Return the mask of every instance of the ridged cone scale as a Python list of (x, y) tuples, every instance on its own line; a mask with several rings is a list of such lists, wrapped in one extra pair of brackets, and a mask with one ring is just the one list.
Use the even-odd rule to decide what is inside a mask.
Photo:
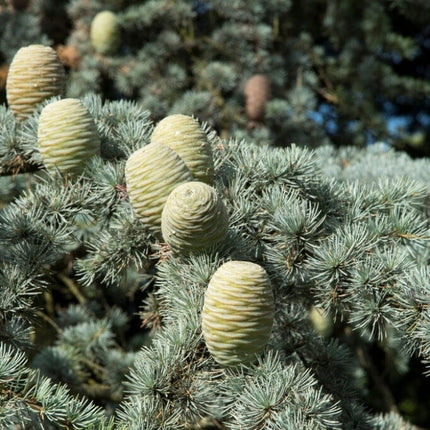
[(71, 98), (68, 98), (53, 102), (44, 107), (39, 118), (38, 133), (38, 144), (40, 152), (44, 165), (51, 174), (55, 174), (57, 170), (64, 174), (68, 174), (74, 176), (80, 175), (84, 170), (88, 161), (92, 156), (100, 154), (100, 139), (95, 122), (87, 109), (79, 99)]
[(125, 173), (127, 188), (131, 204), (137, 216), (148, 229), (156, 234), (161, 233), (161, 217), (163, 208), (168, 197), (171, 192), (179, 184), (193, 180), (193, 176), (180, 157), (171, 149), (167, 146), (156, 143), (151, 143), (134, 152), (126, 162)]
[(15, 55), (10, 65), (6, 83), (6, 93), (8, 105), (19, 122), (32, 114), (38, 104), (51, 97), (64, 95), (65, 87), (65, 74), (64, 69), (56, 53), (51, 47), (37, 44), (20, 48)]
[(231, 261), (221, 265), (211, 278), (205, 294), (202, 315), (202, 330), (206, 345), (213, 358), (222, 366), (236, 366), (240, 364), (247, 364), (256, 360), (258, 354), (262, 352), (270, 337), (274, 315), (274, 297), (270, 280), (265, 270), (260, 266), (254, 263), (245, 261)]
[(174, 251), (178, 253), (184, 253), (204, 250), (226, 238), (228, 228), (228, 217), (225, 206), (217, 194), (214, 188), (200, 181), (195, 181), (178, 185), (169, 195), (162, 212), (161, 225), (163, 239), (170, 247)]
[(173, 150), (180, 156), (193, 175), (196, 180), (211, 184), (213, 183), (214, 169), (212, 149), (205, 133), (200, 126), (197, 120), (189, 116), (181, 114), (174, 114), (166, 117), (160, 121), (154, 129), (151, 138), (151, 142), (157, 142), (170, 147)]

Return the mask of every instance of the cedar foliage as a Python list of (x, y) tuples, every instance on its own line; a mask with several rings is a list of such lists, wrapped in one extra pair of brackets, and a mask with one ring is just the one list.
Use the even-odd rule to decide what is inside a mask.
[[(101, 145), (100, 154), (90, 158), (83, 174), (73, 178), (45, 170), (36, 141), (41, 110), (59, 97), (44, 100), (28, 118), (18, 122), (5, 102), (0, 110), (0, 428), (139, 429), (410, 429), (429, 425), (430, 307), (430, 160), (414, 157), (394, 147), (412, 143), (428, 100), (427, 71), (418, 67), (425, 52), (426, 31), (424, 24), (429, 12), (426, 2), (312, 2), (219, 0), (205, 1), (82, 1), (54, 2), (33, 0), (25, 9), (0, 2), (0, 50), (3, 63), (8, 66), (19, 47), (34, 43), (54, 44), (67, 70), (67, 96), (79, 98), (95, 122)], [(212, 149), (214, 164), (214, 187), (229, 216), (228, 232), (224, 240), (201, 252), (175, 253), (139, 220), (130, 202), (125, 173), (126, 162), (135, 151), (150, 144), (154, 128), (164, 116), (174, 113), (196, 115)], [(275, 318), (269, 343), (254, 363), (231, 368), (220, 367), (207, 350), (201, 330), (201, 314), (206, 288), (215, 271), (225, 262), (244, 259), (261, 265), (268, 272), (275, 294)], [(88, 36), (92, 17), (105, 8), (116, 12), (122, 29), (122, 46), (114, 56), (95, 55)], [(248, 78), (262, 73), (272, 84), (263, 119), (246, 117), (244, 86)], [(387, 131), (386, 107), (392, 115), (411, 106), (411, 128), (394, 134)], [(413, 155), (426, 153), (426, 146), (414, 146)], [(362, 148), (369, 136), (382, 142)]]

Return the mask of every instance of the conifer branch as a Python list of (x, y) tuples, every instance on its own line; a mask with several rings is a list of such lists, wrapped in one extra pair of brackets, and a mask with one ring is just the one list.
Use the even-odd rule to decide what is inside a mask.
[(0, 171), (0, 176), (10, 176), (14, 177), (19, 174), (28, 173), (33, 173), (41, 170), (41, 166), (32, 162), (32, 161), (24, 159), (21, 154), (17, 154), (13, 160), (2, 163)]
[[(426, 29), (430, 13), (425, 1), (355, 2), (311, 2), (240, 0), (168, 0), (126, 1), (71, 0), (67, 2), (11, 0), (0, 8), (0, 98), (5, 102), (0, 109), (0, 428), (57, 428), (99, 430), (192, 430), (211, 428), (235, 430), (346, 429), (409, 430), (429, 416), (427, 405), (414, 388), (418, 359), (424, 364), (423, 386), (430, 362), (429, 266), (430, 160), (416, 157), (425, 153), (426, 98), (430, 93), (430, 85), (418, 68), (425, 66)], [(39, 43), (66, 66), (65, 92), (49, 97), (36, 83), (38, 77), (20, 80), (12, 63), (20, 47)], [(215, 217), (210, 209), (186, 217), (171, 204), (177, 190), (207, 188), (220, 211)], [(171, 118), (191, 119), (194, 129), (183, 132), (178, 122), (163, 134)], [(391, 375), (401, 378), (406, 388), (399, 397)], [(24, 73), (43, 70), (27, 66), (36, 55), (23, 59)], [(80, 121), (59, 106), (79, 107)], [(222, 228), (203, 231), (216, 217)], [(260, 100), (253, 113), (246, 104), (248, 99)], [(102, 15), (109, 17), (98, 34), (96, 25)], [(158, 148), (141, 163), (137, 155)], [(41, 72), (42, 86), (54, 82)], [(400, 144), (413, 156), (393, 149)], [(45, 140), (47, 130), (59, 139)], [(57, 78), (64, 68), (56, 61)]]
[(373, 359), (368, 351), (366, 346), (362, 340), (353, 335), (350, 328), (346, 328), (345, 330), (347, 337), (352, 338), (355, 351), (359, 359), (361, 364), (368, 372), (371, 379), (377, 390), (380, 394), (384, 407), (387, 412), (399, 413), (394, 397), (374, 363)]

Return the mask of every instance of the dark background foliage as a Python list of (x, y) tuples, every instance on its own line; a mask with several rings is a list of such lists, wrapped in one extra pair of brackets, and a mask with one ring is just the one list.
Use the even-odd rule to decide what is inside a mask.
[[(329, 140), (337, 145), (353, 144), (362, 145), (380, 141), (405, 149), (413, 156), (429, 155), (429, 95), (430, 5), (425, 0), (409, 1), (384, 0), (352, 1), (271, 1), (267, 3), (235, 1), (120, 1), (66, 1), (34, 0), (25, 8), (18, 11), (3, 1), (0, 13), (0, 59), (2, 74), (0, 80), (1, 100), (5, 101), (4, 83), (7, 67), (18, 47), (41, 40), (50, 41), (57, 49), (69, 72), (71, 95), (82, 95), (90, 89), (109, 99), (133, 99), (142, 102), (158, 120), (169, 112), (192, 111), (203, 121), (208, 121), (222, 133), (245, 136), (253, 140), (266, 138), (278, 146), (293, 142), (315, 146)], [(122, 30), (122, 46), (114, 56), (99, 56), (89, 44), (89, 25), (95, 14), (104, 9), (113, 10), (118, 16)], [(257, 73), (264, 74), (271, 81), (272, 99), (266, 109), (265, 117), (256, 122), (245, 117), (243, 88), (247, 79)]]

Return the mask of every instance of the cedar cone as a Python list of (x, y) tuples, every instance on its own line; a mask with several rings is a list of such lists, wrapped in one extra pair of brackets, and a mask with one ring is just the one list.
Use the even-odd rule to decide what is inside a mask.
[(90, 36), (91, 42), (94, 49), (97, 53), (104, 55), (115, 55), (121, 44), (121, 29), (116, 14), (109, 10), (105, 10), (98, 13), (93, 19), (91, 23)]
[(164, 240), (174, 252), (183, 253), (193, 252), (207, 249), (213, 245), (225, 239), (228, 231), (228, 217), (226, 209), (222, 201), (217, 194), (216, 190), (204, 182), (195, 181), (180, 184), (172, 191), (167, 199), (162, 213), (161, 224), (162, 235)]
[(77, 69), (79, 65), (80, 61), (80, 55), (78, 50), (75, 45), (59, 45), (57, 48), (57, 54), (61, 61), (63, 65), (70, 67), (72, 69)]
[(174, 114), (166, 117), (160, 121), (154, 129), (151, 138), (151, 142), (156, 142), (161, 143), (169, 147), (179, 155), (193, 175), (196, 180), (211, 184), (213, 181), (214, 170), (212, 150), (206, 134), (201, 127), (198, 121), (189, 115), (178, 114)]
[(169, 147), (160, 143), (153, 142), (135, 151), (128, 159), (125, 166), (125, 175), (130, 201), (136, 215), (148, 229), (157, 235), (161, 233), (161, 217), (164, 206), (169, 195), (178, 184), (194, 180), (192, 174), (178, 154)]
[(245, 101), (246, 103), (245, 108), (248, 118), (253, 121), (258, 121), (262, 119), (264, 114), (266, 103), (270, 99), (271, 95), (270, 81), (267, 77), (261, 74), (256, 74), (247, 81), (244, 88)]
[(56, 53), (51, 47), (38, 44), (34, 44), (19, 49), (15, 55), (10, 65), (6, 83), (6, 95), (9, 106), (18, 121), (25, 119), (33, 113), (38, 104), (51, 97), (58, 96), (63, 96), (65, 89), (65, 74), (64, 69)]
[(217, 363), (223, 366), (234, 366), (255, 361), (258, 354), (262, 352), (270, 337), (274, 316), (274, 295), (269, 277), (264, 268), (254, 263), (246, 261), (229, 261), (218, 268), (211, 278), (204, 296), (204, 303), (202, 311), (202, 332), (207, 348)]
[(45, 166), (52, 175), (56, 174), (57, 170), (66, 175), (77, 176), (82, 174), (87, 164), (91, 157), (100, 153), (100, 139), (96, 125), (88, 110), (79, 99), (71, 98), (66, 98), (51, 103), (45, 106), (42, 111), (39, 119), (38, 130), (38, 144), (41, 156)]

